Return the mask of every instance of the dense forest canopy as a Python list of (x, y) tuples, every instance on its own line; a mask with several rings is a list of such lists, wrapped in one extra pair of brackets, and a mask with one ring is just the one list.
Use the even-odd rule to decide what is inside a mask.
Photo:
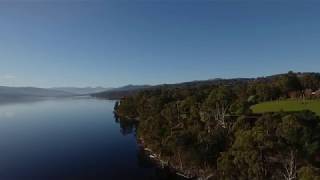
[(138, 120), (139, 124), (137, 134), (138, 138), (142, 141), (145, 146), (151, 149), (165, 162), (177, 170), (191, 176), (203, 177), (217, 179), (291, 179), (319, 179), (320, 155), (320, 119), (315, 113), (308, 111), (253, 114), (250, 107), (260, 102), (291, 98), (296, 99), (304, 103), (304, 99), (315, 99), (319, 97), (320, 75), (316, 73), (290, 73), (263, 78), (239, 80), (225, 80), (218, 83), (196, 83), (185, 85), (170, 85), (139, 91), (123, 98), (115, 104), (115, 112), (122, 119)]

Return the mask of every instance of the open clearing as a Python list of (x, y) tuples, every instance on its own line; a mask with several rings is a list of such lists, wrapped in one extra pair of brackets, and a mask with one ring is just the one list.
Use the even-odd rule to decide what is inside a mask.
[(298, 100), (283, 100), (279, 101), (273, 101), (261, 103), (253, 106), (252, 106), (251, 110), (252, 109), (254, 113), (272, 112), (285, 111), (294, 111), (309, 110), (314, 112), (318, 115), (320, 116), (320, 100), (307, 100), (303, 102), (304, 101)]

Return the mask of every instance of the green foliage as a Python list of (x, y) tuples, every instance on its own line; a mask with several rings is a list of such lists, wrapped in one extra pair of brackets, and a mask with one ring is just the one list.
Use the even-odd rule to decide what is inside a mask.
[[(313, 177), (313, 171), (302, 167), (316, 168), (316, 159), (320, 154), (320, 120), (315, 114), (309, 111), (295, 112), (285, 112), (258, 114), (252, 114), (250, 106), (256, 103), (287, 97), (289, 91), (298, 91), (307, 86), (313, 86), (312, 81), (307, 83), (301, 83), (301, 77), (291, 72), (290, 73), (266, 80), (254, 81), (248, 83), (220, 84), (198, 86), (176, 87), (164, 87), (146, 90), (123, 99), (115, 106), (115, 110), (118, 115), (128, 118), (140, 118), (137, 133), (138, 138), (143, 139), (144, 144), (155, 152), (164, 160), (168, 161), (171, 166), (195, 175), (200, 175), (204, 172), (211, 172), (221, 179), (258, 179), (281, 179), (283, 175), (285, 164), (291, 152), (295, 152), (295, 157), (299, 171), (299, 178)], [(253, 112), (261, 112), (259, 105), (252, 108)], [(226, 113), (219, 114), (222, 110)], [(222, 121), (225, 125), (221, 126)]]
[[(297, 158), (300, 166), (305, 163), (309, 164), (313, 163), (313, 155), (320, 151), (320, 146), (318, 145), (320, 133), (316, 127), (319, 126), (320, 119), (313, 114), (308, 112), (305, 112), (289, 114), (285, 113), (271, 114), (266, 114), (257, 119), (254, 124), (247, 123), (244, 117), (239, 118), (235, 124), (233, 129), (235, 138), (232, 144), (218, 159), (218, 169), (223, 179), (233, 179), (235, 176), (238, 179), (279, 179), (282, 173), (282, 168), (289, 151), (294, 150), (298, 151)], [(313, 146), (307, 146), (313, 143)]]
[(320, 180), (319, 172), (318, 174), (315, 169), (313, 167), (307, 166), (303, 166), (305, 167), (301, 167), (298, 172), (298, 179), (301, 180)]
[(125, 115), (125, 116), (130, 118), (134, 118), (138, 116), (137, 111), (135, 106), (135, 102), (134, 99), (130, 98), (128, 98), (124, 101), (121, 101), (121, 105), (116, 105), (117, 109), (116, 110), (119, 115)]
[(287, 74), (282, 76), (281, 76), (278, 82), (280, 87), (282, 91), (282, 93), (286, 94), (290, 92), (291, 91), (295, 91), (303, 89), (300, 81), (297, 75), (291, 71)]

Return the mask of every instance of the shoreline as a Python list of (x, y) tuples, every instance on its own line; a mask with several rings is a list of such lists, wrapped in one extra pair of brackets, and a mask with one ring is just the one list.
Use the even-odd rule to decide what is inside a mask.
[(146, 154), (158, 167), (163, 169), (166, 168), (170, 169), (170, 170), (178, 176), (187, 179), (205, 179), (207, 178), (202, 178), (198, 176), (192, 175), (182, 171), (175, 167), (171, 165), (169, 161), (164, 161), (166, 160), (161, 159), (161, 157), (151, 149), (146, 146), (142, 138), (137, 138), (137, 142), (140, 147), (141, 148), (142, 148), (145, 153), (146, 151)]
[[(159, 154), (155, 153), (155, 151), (150, 148), (145, 144), (144, 140), (140, 137), (136, 137), (137, 144), (139, 148), (144, 151), (147, 157), (159, 168), (163, 169), (167, 168), (168, 169), (174, 174), (181, 178), (183, 178), (187, 180), (207, 180), (213, 177), (214, 176), (212, 173), (207, 175), (202, 175), (199, 173), (189, 173), (193, 170), (182, 170), (178, 167), (170, 163), (170, 160), (166, 160), (168, 161), (162, 159)], [(124, 116), (120, 114), (115, 110), (114, 113), (119, 119), (126, 120), (131, 120), (132, 122), (139, 123), (139, 117), (131, 118), (133, 117)]]

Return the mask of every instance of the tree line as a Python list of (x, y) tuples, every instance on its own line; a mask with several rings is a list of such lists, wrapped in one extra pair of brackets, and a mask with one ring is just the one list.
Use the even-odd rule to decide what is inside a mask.
[[(301, 179), (305, 180), (320, 179), (319, 169), (320, 163), (320, 119), (313, 113), (308, 111), (296, 112), (287, 112), (256, 114), (252, 113), (250, 107), (255, 104), (265, 101), (290, 98), (313, 98), (314, 92), (320, 88), (320, 75), (316, 73), (296, 73), (290, 72), (285, 74), (243, 81), (224, 81), (220, 83), (183, 86), (163, 86), (156, 88), (144, 90), (123, 98), (115, 104), (115, 113), (122, 119), (138, 121), (137, 137), (141, 140), (143, 144), (157, 154), (160, 159), (175, 169), (188, 175), (216, 179), (283, 179), (288, 180)], [(306, 92), (312, 92), (309, 97)]]

